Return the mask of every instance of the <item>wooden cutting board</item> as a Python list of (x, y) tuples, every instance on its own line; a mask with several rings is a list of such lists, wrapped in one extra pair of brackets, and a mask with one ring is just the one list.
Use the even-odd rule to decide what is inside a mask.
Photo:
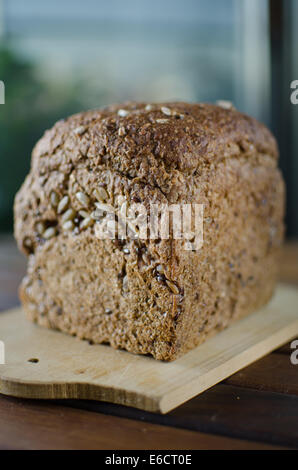
[(124, 351), (118, 351), (104, 345), (90, 345), (86, 342), (59, 332), (44, 329), (28, 322), (20, 308), (0, 314), (0, 338), (5, 344), (5, 364), (0, 366), (0, 393), (18, 397), (40, 399), (82, 399), (99, 400), (126, 405), (153, 412), (166, 413), (275, 349), (298, 335), (298, 288), (280, 285), (270, 303), (258, 312), (235, 323), (203, 344), (172, 363), (166, 363), (147, 357), (134, 355)]

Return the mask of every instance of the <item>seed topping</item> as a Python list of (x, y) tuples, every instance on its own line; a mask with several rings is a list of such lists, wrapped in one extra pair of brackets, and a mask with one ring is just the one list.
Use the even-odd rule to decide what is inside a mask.
[(98, 201), (104, 202), (105, 201), (109, 198), (109, 196), (106, 190), (102, 187), (98, 187), (98, 188), (94, 190), (94, 193)]
[(58, 203), (59, 203), (59, 199), (57, 193), (54, 191), (52, 191), (50, 195), (50, 198), (51, 204), (53, 207), (57, 207)]
[(156, 123), (163, 124), (168, 122), (170, 120), (166, 119), (156, 119)]
[(65, 195), (60, 201), (58, 205), (57, 211), (59, 215), (60, 214), (66, 210), (69, 204), (69, 196)]
[(80, 216), (84, 218), (86, 218), (92, 215), (88, 214), (90, 213), (84, 210), (80, 210), (79, 213)]
[(73, 132), (77, 135), (82, 135), (86, 132), (87, 128), (84, 126), (80, 126), (76, 128), (76, 130), (75, 128)]
[(76, 215), (76, 212), (71, 208), (67, 210), (62, 216), (62, 221), (64, 222), (74, 219)]
[(49, 239), (55, 236), (56, 234), (56, 228), (54, 227), (51, 227), (47, 228), (43, 234), (43, 238), (45, 239)]
[(85, 229), (93, 225), (94, 221), (91, 217), (86, 217), (88, 218), (83, 219), (81, 223), (80, 224), (80, 229)]
[(168, 116), (170, 116), (172, 114), (172, 110), (171, 112), (170, 108), (164, 106), (162, 107), (161, 108), (162, 113)]
[(62, 226), (62, 227), (64, 231), (73, 230), (75, 226), (73, 221), (71, 220), (67, 220), (69, 221), (64, 222)]
[(119, 109), (118, 111), (118, 115), (121, 117), (126, 117), (129, 113), (130, 112), (124, 109)]
[(41, 221), (37, 223), (36, 228), (37, 231), (39, 235), (42, 235), (43, 234), (45, 230), (45, 226), (44, 222)]
[(231, 101), (223, 100), (218, 100), (217, 99), (216, 104), (219, 106), (225, 109), (235, 109), (233, 103)]
[(84, 193), (80, 191), (76, 193), (76, 197), (79, 202), (85, 207), (88, 207), (89, 203), (89, 197)]
[(126, 130), (124, 126), (121, 126), (118, 131), (118, 134), (120, 137), (126, 135)]

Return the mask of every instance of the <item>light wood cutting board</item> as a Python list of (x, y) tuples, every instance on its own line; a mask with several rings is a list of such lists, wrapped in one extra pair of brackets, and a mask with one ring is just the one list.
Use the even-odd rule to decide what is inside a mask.
[(21, 309), (16, 309), (0, 314), (0, 338), (5, 344), (5, 364), (0, 366), (0, 393), (18, 397), (41, 399), (84, 399), (99, 400), (126, 405), (149, 411), (165, 413), (178, 406), (270, 352), (298, 335), (298, 288), (280, 285), (270, 303), (258, 312), (235, 323), (203, 344), (174, 362), (168, 363), (157, 361), (149, 357), (137, 356), (124, 351), (118, 351), (104, 345), (92, 345), (62, 333), (41, 328), (27, 321)]

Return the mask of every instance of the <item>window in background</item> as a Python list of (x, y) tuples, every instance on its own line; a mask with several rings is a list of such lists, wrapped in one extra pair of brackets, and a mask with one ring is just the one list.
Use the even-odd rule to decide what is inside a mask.
[(88, 105), (93, 107), (106, 102), (130, 99), (160, 100), (164, 99), (205, 100), (213, 101), (219, 98), (231, 99), (255, 114), (264, 116), (268, 107), (269, 37), (267, 0), (184, 0), (150, 0), (116, 0), (104, 1), (88, 0), (84, 2), (73, 0), (71, 10), (68, 0), (53, 0), (47, 3), (36, 0), (2, 0), (5, 13), (5, 26), (6, 36), (23, 56), (35, 61), (39, 68), (40, 75), (51, 84), (60, 81), (72, 82), (78, 80), (85, 85), (83, 91), (88, 93), (81, 97)]
[(28, 169), (31, 148), (44, 129), (52, 125), (55, 120), (68, 114), (86, 108), (93, 108), (112, 102), (130, 99), (149, 101), (167, 100), (210, 101), (225, 99), (233, 101), (237, 108), (270, 123), (270, 78), (268, 6), (267, 0), (132, 0), (86, 1), (72, 0), (70, 9), (68, 0), (52, 0), (46, 3), (35, 0), (0, 0), (0, 26), (1, 42), (7, 49), (0, 55), (0, 80), (4, 72), (6, 82), (6, 104), (0, 117), (0, 134), (7, 136), (0, 143), (1, 158), (0, 167), (0, 219), (2, 228), (11, 226), (11, 207), (13, 196)]
[(287, 211), (286, 218), (287, 234), (290, 236), (298, 236), (298, 216), (297, 212), (298, 192), (298, 105), (293, 105), (290, 100), (291, 91), (290, 86), (291, 82), (298, 79), (298, 58), (297, 54), (298, 34), (298, 4), (297, 0), (270, 0), (271, 41), (272, 83), (272, 125), (274, 133), (277, 137), (280, 149), (280, 165), (286, 181), (287, 189)]

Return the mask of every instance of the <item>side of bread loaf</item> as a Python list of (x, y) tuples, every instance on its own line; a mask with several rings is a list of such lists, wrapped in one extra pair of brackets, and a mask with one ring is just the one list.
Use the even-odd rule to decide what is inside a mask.
[[(20, 296), (28, 317), (39, 324), (64, 331), (96, 343), (104, 343), (136, 353), (151, 354), (157, 359), (172, 360), (199, 344), (208, 336), (225, 327), (232, 321), (255, 310), (267, 302), (272, 294), (276, 280), (278, 250), (283, 237), (284, 186), (277, 164), (277, 147), (274, 139), (265, 126), (235, 110), (206, 104), (169, 103), (150, 105), (139, 103), (126, 103), (122, 105), (79, 114), (57, 123), (38, 143), (33, 152), (31, 170), (15, 199), (15, 235), (19, 246), (28, 256), (28, 272), (21, 285)], [(147, 208), (151, 203), (168, 204), (204, 204), (204, 242), (200, 250), (186, 251), (180, 239), (99, 239), (95, 233), (98, 222), (91, 216), (98, 203), (118, 209), (125, 199), (129, 204), (142, 202)]]

